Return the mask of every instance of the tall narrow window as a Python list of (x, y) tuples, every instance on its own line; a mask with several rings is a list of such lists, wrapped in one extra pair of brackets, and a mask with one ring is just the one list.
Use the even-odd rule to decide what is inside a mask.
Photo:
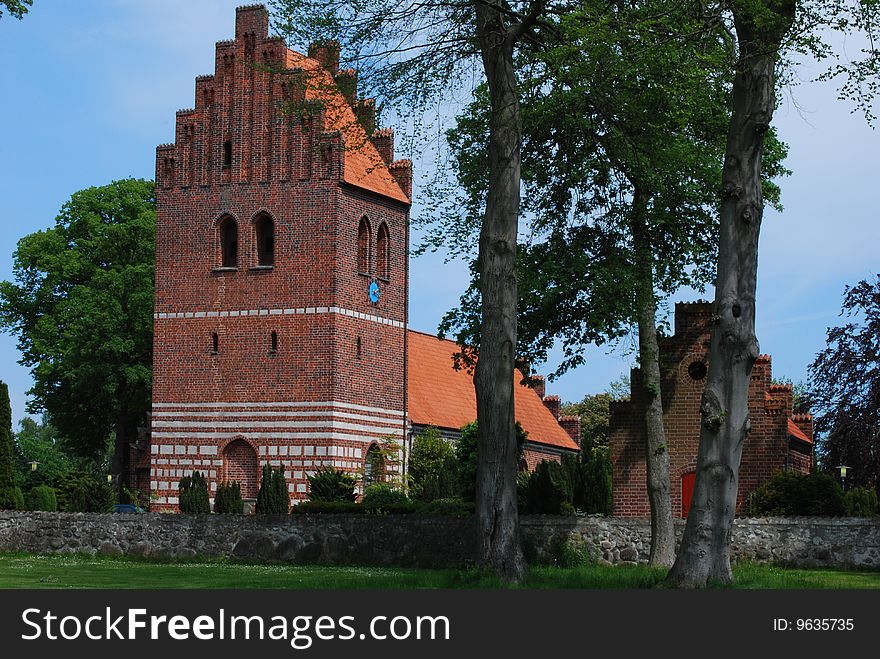
[(230, 168), (232, 164), (232, 142), (228, 140), (223, 143), (223, 157), (222, 164), (223, 168)]
[(272, 331), (270, 338), (270, 353), (277, 353), (278, 347), (278, 335), (276, 331)]
[(219, 338), (217, 333), (212, 333), (212, 354), (218, 354), (219, 350)]
[(238, 231), (237, 224), (233, 218), (227, 216), (221, 222), (219, 228), (222, 267), (229, 268), (237, 268), (238, 239)]
[(258, 217), (255, 222), (255, 232), (258, 262), (258, 266), (274, 266), (274, 249), (275, 239), (274, 222), (270, 216), (263, 214)]
[(376, 276), (385, 280), (389, 279), (390, 267), (390, 244), (388, 226), (384, 222), (380, 225), (377, 237), (376, 252)]
[(370, 274), (370, 268), (371, 234), (369, 222), (365, 216), (360, 222), (358, 233), (357, 254), (358, 272), (364, 274)]

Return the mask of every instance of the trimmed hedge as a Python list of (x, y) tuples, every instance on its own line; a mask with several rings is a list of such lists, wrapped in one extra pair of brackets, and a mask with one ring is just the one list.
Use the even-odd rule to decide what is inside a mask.
[(397, 489), (386, 483), (369, 485), (366, 489), (361, 503), (366, 508), (373, 510), (387, 510), (389, 506), (397, 506), (409, 504), (410, 500), (402, 490)]
[(474, 503), (455, 499), (441, 499), (429, 503), (415, 502), (392, 504), (386, 504), (380, 509), (368, 507), (360, 503), (344, 502), (305, 501), (292, 508), (292, 514), (379, 514), (388, 515), (405, 514), (418, 514), (429, 516), (464, 517), (474, 515)]
[(831, 476), (821, 473), (802, 475), (790, 472), (778, 472), (754, 492), (748, 498), (748, 511), (751, 516), (847, 516), (846, 498), (838, 482)]

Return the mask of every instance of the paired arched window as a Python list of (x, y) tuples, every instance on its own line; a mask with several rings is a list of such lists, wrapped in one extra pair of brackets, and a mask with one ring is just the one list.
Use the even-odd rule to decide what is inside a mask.
[(385, 280), (389, 279), (390, 265), (390, 244), (388, 226), (383, 222), (379, 228), (377, 237), (376, 256), (376, 276)]
[(265, 213), (258, 216), (254, 222), (258, 264), (260, 266), (274, 266), (275, 235), (275, 228), (273, 219)]
[(227, 268), (236, 268), (238, 255), (238, 227), (236, 222), (231, 216), (226, 216), (219, 222), (219, 232), (221, 252), (221, 266)]
[(368, 219), (365, 217), (361, 219), (358, 230), (357, 255), (357, 262), (358, 272), (362, 274), (370, 274), (371, 248), (371, 231)]

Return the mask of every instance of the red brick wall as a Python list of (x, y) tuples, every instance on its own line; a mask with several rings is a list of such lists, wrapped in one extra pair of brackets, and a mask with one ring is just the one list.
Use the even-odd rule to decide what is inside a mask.
[[(157, 256), (150, 486), (160, 509), (176, 507), (176, 482), (196, 468), (207, 473), (213, 491), (219, 481), (235, 477), (255, 496), (255, 482), (238, 467), (246, 456), (240, 442), (226, 461), (223, 450), (234, 442), (246, 441), (256, 457), (255, 469), (248, 461), (246, 471), (255, 473), (266, 463), (286, 468), (292, 499), (306, 497), (306, 475), (324, 463), (360, 473), (368, 443), (390, 434), (404, 434), (408, 205), (344, 184), (345, 151), (339, 133), (324, 133), (321, 115), (303, 119), (279, 109), (296, 93), (284, 83), (292, 77), (270, 72), (254, 63), (280, 66), (285, 52), (282, 41), (269, 38), (266, 11), (254, 6), (237, 11), (236, 40), (217, 43), (215, 74), (196, 78), (196, 108), (178, 112), (175, 143), (157, 148)], [(370, 269), (374, 271), (379, 226), (387, 226), (390, 242), (389, 277), (378, 281), (383, 294), (374, 306), (367, 296), (372, 277), (357, 273), (357, 229), (363, 215), (369, 218), (373, 248)], [(254, 218), (267, 212), (275, 222), (274, 267), (258, 268)], [(218, 221), (228, 215), (238, 222), (238, 268), (222, 269)], [(231, 142), (232, 162), (225, 167), (225, 143)], [(271, 352), (271, 332), (277, 333), (277, 351)], [(217, 334), (218, 349), (214, 354), (212, 335)]]
[[(695, 470), (701, 422), (700, 405), (705, 379), (694, 379), (707, 364), (710, 334), (711, 303), (676, 304), (675, 317), (676, 334), (661, 343), (661, 365), (664, 418), (670, 461), (672, 511), (681, 512), (682, 492), (682, 476)], [(792, 413), (791, 387), (771, 387), (771, 359), (764, 354), (755, 364), (750, 382), (749, 403), (752, 430), (744, 447), (740, 470), (739, 503), (774, 473), (787, 467), (802, 472), (809, 471), (810, 460), (790, 457), (787, 422)], [(648, 517), (650, 513), (646, 487), (644, 401), (639, 370), (635, 368), (631, 375), (631, 399), (627, 402), (616, 402), (611, 404), (610, 443), (612, 464), (613, 508), (615, 516)]]

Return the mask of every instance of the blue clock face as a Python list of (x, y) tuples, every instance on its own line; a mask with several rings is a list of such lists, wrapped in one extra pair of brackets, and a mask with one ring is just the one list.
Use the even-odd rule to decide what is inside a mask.
[(378, 303), (381, 295), (381, 291), (379, 286), (377, 282), (373, 281), (369, 287), (369, 298), (373, 305)]

